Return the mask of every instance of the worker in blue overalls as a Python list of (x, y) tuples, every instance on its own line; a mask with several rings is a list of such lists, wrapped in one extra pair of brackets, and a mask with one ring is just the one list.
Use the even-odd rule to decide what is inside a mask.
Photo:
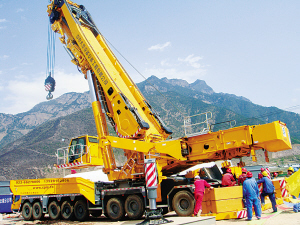
[(255, 216), (256, 214), (257, 219), (261, 219), (261, 205), (259, 199), (259, 191), (258, 186), (255, 179), (254, 179), (252, 174), (249, 170), (249, 172), (247, 172), (247, 178), (243, 183), (243, 197), (245, 198), (246, 202), (247, 213), (247, 217), (249, 221), (252, 220), (252, 216), (253, 212), (252, 211), (252, 206), (254, 206)]

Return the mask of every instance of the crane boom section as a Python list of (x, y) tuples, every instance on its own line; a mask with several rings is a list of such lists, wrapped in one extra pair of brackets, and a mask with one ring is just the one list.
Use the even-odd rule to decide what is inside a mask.
[(83, 6), (79, 6), (68, 1), (60, 1), (60, 5), (55, 0), (48, 8), (50, 19), (53, 24), (52, 29), (62, 35), (61, 40), (66, 46), (67, 51), (73, 56), (72, 62), (78, 65), (82, 72), (86, 75), (87, 71), (91, 70), (96, 79), (98, 85), (104, 90), (100, 92), (101, 99), (105, 99), (105, 107), (106, 113), (112, 122), (116, 131), (119, 136), (124, 138), (145, 139), (153, 137), (153, 135), (162, 140), (166, 139), (172, 131), (168, 129), (148, 103), (132, 80), (130, 78), (110, 49), (105, 40), (94, 24), (89, 13), (85, 10)]

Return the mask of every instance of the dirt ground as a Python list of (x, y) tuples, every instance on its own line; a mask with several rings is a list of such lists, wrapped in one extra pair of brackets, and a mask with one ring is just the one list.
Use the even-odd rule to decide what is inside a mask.
[[(246, 221), (246, 219), (235, 219), (216, 221), (216, 225), (249, 225), (300, 225), (300, 213), (295, 213), (292, 208), (289, 208), (282, 204), (279, 208), (277, 213), (272, 213), (271, 209), (262, 212), (262, 220), (257, 220), (255, 216), (254, 216), (252, 221)], [(112, 222), (104, 216), (97, 218), (90, 218), (87, 222), (67, 221), (54, 221), (46, 219), (42, 221), (24, 221), (22, 217), (12, 218), (4, 218), (8, 216), (4, 216), (3, 220), (0, 220), (0, 224), (10, 224), (21, 225), (25, 224), (29, 225), (38, 224), (53, 224), (64, 225), (69, 224), (92, 225), (132, 225), (142, 221), (136, 221), (128, 220), (122, 221)], [(167, 219), (175, 216), (174, 212), (171, 212), (167, 214), (166, 213), (165, 218)], [(200, 221), (198, 224), (201, 225)], [(173, 224), (169, 223), (171, 225)]]

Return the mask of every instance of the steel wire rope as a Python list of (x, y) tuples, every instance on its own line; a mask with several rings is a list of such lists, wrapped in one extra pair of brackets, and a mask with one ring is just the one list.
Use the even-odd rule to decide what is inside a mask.
[[(300, 108), (300, 105), (295, 105), (293, 106), (292, 106), (282, 109), (277, 108), (275, 111), (259, 115), (255, 117), (252, 117), (241, 120), (237, 120), (236, 123), (241, 123), (249, 121), (256, 119), (258, 119), (266, 117), (273, 115), (284, 113), (289, 111), (286, 110), (288, 110)], [(225, 122), (219, 122), (211, 125), (217, 125), (228, 122), (229, 121), (223, 121)], [(219, 129), (223, 128), (227, 125), (222, 125), (218, 127), (220, 128)]]
[(253, 119), (257, 119), (267, 117), (273, 115), (279, 114), (287, 112), (287, 110), (298, 108), (300, 107), (300, 105), (294, 105), (296, 106), (292, 106), (284, 109), (280, 109), (278, 108), (272, 112), (266, 113), (255, 117), (251, 117), (243, 120), (238, 121), (240, 122), (243, 122), (248, 121)]
[(141, 76), (143, 77), (145, 81), (153, 87), (161, 96), (165, 99), (180, 113), (182, 117), (185, 117), (184, 113), (180, 111), (178, 107), (177, 107), (170, 101), (169, 101), (167, 97), (162, 94), (153, 84), (146, 79), (146, 77), (133, 66), (118, 50), (119, 49), (116, 49), (109, 40), (101, 34), (104, 38), (112, 47), (130, 66)]
[(52, 31), (50, 22), (49, 20), (48, 29), (48, 35), (47, 52), (47, 62), (46, 77), (50, 76), (53, 77), (54, 77), (55, 58), (55, 32)]

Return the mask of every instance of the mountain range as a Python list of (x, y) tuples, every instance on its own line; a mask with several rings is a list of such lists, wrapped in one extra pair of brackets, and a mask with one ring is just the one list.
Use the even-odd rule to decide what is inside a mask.
[[(73, 137), (84, 134), (96, 135), (96, 130), (88, 92), (85, 93), (68, 93), (50, 101), (39, 103), (29, 111), (15, 115), (5, 114), (0, 114), (0, 165), (2, 169), (2, 179), (20, 179), (27, 178), (44, 177), (46, 173), (53, 172), (52, 165), (56, 162), (55, 149), (69, 145), (61, 139), (68, 140)], [(184, 80), (176, 79), (159, 78), (152, 76), (137, 85), (149, 103), (160, 115), (164, 121), (173, 131), (173, 137), (184, 136), (183, 122), (183, 118), (188, 115), (193, 115), (209, 111), (213, 115), (211, 120), (213, 131), (229, 128), (229, 121), (235, 120), (236, 126), (245, 125), (262, 124), (278, 120), (284, 121), (289, 129), (291, 137), (293, 143), (299, 143), (300, 137), (300, 118), (298, 114), (282, 110), (275, 107), (266, 107), (254, 104), (249, 100), (243, 97), (224, 93), (217, 93), (202, 80), (198, 80), (191, 84)], [(116, 150), (116, 160), (122, 165), (123, 158), (122, 153)], [(110, 133), (114, 134), (113, 130), (110, 126)]]

